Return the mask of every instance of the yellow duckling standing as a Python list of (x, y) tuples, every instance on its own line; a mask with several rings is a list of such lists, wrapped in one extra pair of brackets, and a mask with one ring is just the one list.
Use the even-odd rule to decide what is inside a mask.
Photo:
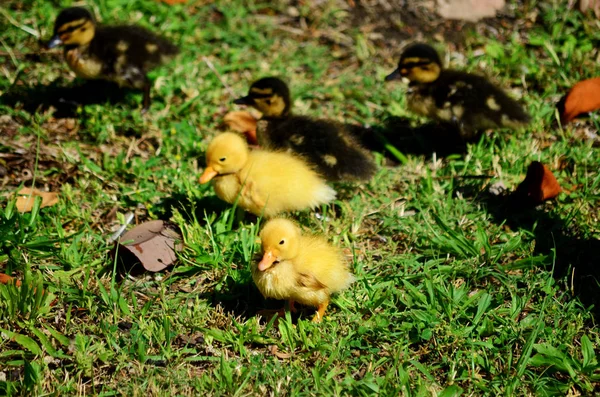
[(64, 53), (67, 64), (75, 73), (79, 77), (86, 79), (101, 79), (113, 81), (122, 86), (143, 90), (143, 111), (148, 110), (150, 103), (150, 82), (147, 76), (148, 72), (162, 63), (167, 61), (178, 53), (178, 48), (166, 40), (139, 26), (97, 26), (92, 15), (88, 10), (78, 7), (71, 7), (61, 11), (55, 22), (54, 33), (47, 46), (51, 48), (61, 45), (65, 46)]
[(252, 265), (252, 276), (255, 283), (264, 297), (290, 301), (290, 310), (294, 311), (294, 301), (308, 306), (317, 307), (317, 312), (311, 321), (320, 323), (329, 304), (331, 295), (347, 288), (354, 280), (354, 276), (351, 274), (340, 250), (332, 246), (323, 237), (303, 235), (299, 227), (290, 220), (277, 218), (266, 223), (260, 234), (263, 256), (260, 262)]
[(207, 166), (200, 179), (200, 183), (206, 183), (213, 180), (213, 186), (218, 197), (229, 203), (237, 202), (238, 206), (252, 213), (270, 218), (284, 212), (310, 209), (331, 202), (337, 193), (313, 170), (302, 160), (288, 153), (259, 150), (250, 151), (244, 138), (234, 133), (223, 133), (214, 138), (208, 147), (206, 155)]
[(439, 121), (453, 123), (459, 128), (460, 134), (464, 139), (470, 139), (476, 136), (477, 131), (493, 128), (515, 128), (529, 124), (530, 118), (519, 103), (512, 99), (501, 89), (495, 86), (484, 77), (469, 73), (453, 70), (443, 70), (439, 54), (429, 45), (418, 43), (406, 48), (402, 54), (397, 69), (386, 77), (386, 81), (405, 78), (410, 81), (407, 96), (407, 103), (410, 110), (420, 115), (432, 118)]
[(286, 150), (299, 155), (314, 166), (328, 181), (344, 181), (367, 180), (371, 178), (377, 169), (369, 152), (361, 146), (353, 135), (352, 130), (360, 127), (341, 123), (334, 121), (294, 115), (291, 114), (291, 103), (289, 87), (281, 80), (274, 77), (267, 77), (254, 82), (251, 86), (247, 96), (237, 99), (233, 103), (251, 106), (260, 111), (263, 115), (256, 132), (259, 145), (268, 148)]

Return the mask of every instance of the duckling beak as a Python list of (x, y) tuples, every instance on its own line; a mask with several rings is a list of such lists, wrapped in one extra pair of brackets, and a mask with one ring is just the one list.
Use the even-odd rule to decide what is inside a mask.
[(392, 72), (392, 73), (385, 77), (385, 82), (399, 79), (403, 78), (402, 77), (402, 75), (400, 71), (400, 68), (397, 69)]
[(267, 250), (264, 254), (262, 260), (258, 263), (258, 267), (257, 265), (259, 271), (264, 271), (271, 267), (277, 260), (276, 256), (275, 255), (272, 250)]
[(208, 182), (218, 175), (218, 172), (211, 167), (209, 166), (205, 168), (205, 169), (199, 180), (201, 184), (207, 183)]
[(246, 96), (237, 99), (233, 101), (234, 104), (241, 105), (252, 105), (253, 103), (253, 101), (251, 97), (250, 96)]
[(62, 44), (62, 41), (58, 35), (54, 35), (47, 44), (47, 48), (49, 49), (54, 48)]

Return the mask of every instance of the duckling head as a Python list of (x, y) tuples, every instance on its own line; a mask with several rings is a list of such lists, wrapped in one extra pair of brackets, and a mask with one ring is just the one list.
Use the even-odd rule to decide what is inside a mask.
[(290, 100), (290, 92), (287, 84), (278, 78), (274, 77), (267, 77), (259, 80), (253, 83), (250, 88), (248, 95), (240, 98), (234, 101), (235, 104), (241, 104), (251, 106), (258, 110), (267, 118), (279, 118), (287, 116), (290, 112), (291, 105)]
[(397, 69), (385, 78), (386, 81), (405, 78), (412, 82), (421, 83), (430, 83), (438, 79), (442, 69), (440, 57), (434, 48), (426, 44), (420, 43), (416, 43), (406, 48), (401, 55)]
[(292, 259), (298, 254), (299, 250), (300, 229), (291, 221), (287, 219), (280, 218), (271, 220), (265, 225), (260, 234), (260, 238), (262, 243), (263, 256), (257, 267), (259, 271), (264, 271), (282, 261)]
[(54, 34), (46, 46), (50, 49), (60, 45), (64, 45), (68, 47), (76, 47), (86, 45), (93, 39), (95, 32), (95, 22), (93, 16), (87, 9), (79, 7), (72, 7), (62, 10), (55, 21)]
[(223, 133), (213, 139), (207, 148), (206, 159), (207, 166), (199, 180), (201, 184), (206, 183), (218, 175), (223, 175), (235, 173), (241, 170), (248, 160), (249, 150), (246, 140), (239, 135), (234, 133)]

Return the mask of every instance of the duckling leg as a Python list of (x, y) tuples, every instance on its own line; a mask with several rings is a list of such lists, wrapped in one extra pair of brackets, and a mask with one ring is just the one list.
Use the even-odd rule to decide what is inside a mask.
[(288, 299), (289, 309), (292, 313), (296, 313), (297, 312), (297, 308), (295, 306), (295, 301), (291, 299), (289, 301)]
[(143, 95), (143, 101), (142, 114), (146, 113), (149, 109), (150, 103), (151, 102), (150, 95), (150, 91), (151, 85), (149, 80), (147, 76), (144, 76)]
[(318, 307), (317, 312), (314, 317), (313, 316), (312, 322), (316, 323), (320, 323), (329, 304), (329, 300), (324, 301), (326, 302), (321, 303)]

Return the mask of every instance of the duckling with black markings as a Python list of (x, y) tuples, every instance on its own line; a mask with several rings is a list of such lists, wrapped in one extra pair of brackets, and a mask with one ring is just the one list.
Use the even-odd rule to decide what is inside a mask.
[(237, 99), (234, 103), (252, 106), (261, 112), (263, 116), (257, 126), (257, 139), (260, 146), (275, 150), (280, 149), (287, 150), (301, 156), (316, 167), (317, 171), (330, 181), (354, 181), (370, 179), (376, 171), (376, 167), (370, 153), (360, 145), (351, 132), (356, 127), (333, 121), (302, 116), (292, 115), (290, 93), (288, 85), (277, 77), (267, 77), (254, 82), (251, 86), (247, 96)]
[(149, 71), (174, 57), (179, 51), (176, 46), (146, 29), (139, 26), (98, 26), (92, 15), (87, 9), (79, 7), (73, 7), (62, 10), (55, 21), (54, 34), (46, 46), (52, 48), (63, 44), (65, 58), (68, 65), (75, 73), (79, 77), (86, 79), (102, 79), (115, 82), (121, 86), (143, 90), (143, 112), (148, 110), (150, 103), (150, 81), (146, 75)]
[(454, 124), (458, 127), (461, 137), (466, 140), (473, 139), (479, 130), (495, 128), (517, 128), (527, 125), (531, 118), (518, 102), (512, 99), (501, 89), (497, 87), (484, 77), (477, 75), (460, 71), (443, 69), (440, 58), (436, 50), (427, 44), (417, 43), (406, 48), (401, 55), (397, 69), (386, 77), (385, 81), (406, 78), (410, 81), (407, 96), (408, 108), (415, 113), (440, 121)]

